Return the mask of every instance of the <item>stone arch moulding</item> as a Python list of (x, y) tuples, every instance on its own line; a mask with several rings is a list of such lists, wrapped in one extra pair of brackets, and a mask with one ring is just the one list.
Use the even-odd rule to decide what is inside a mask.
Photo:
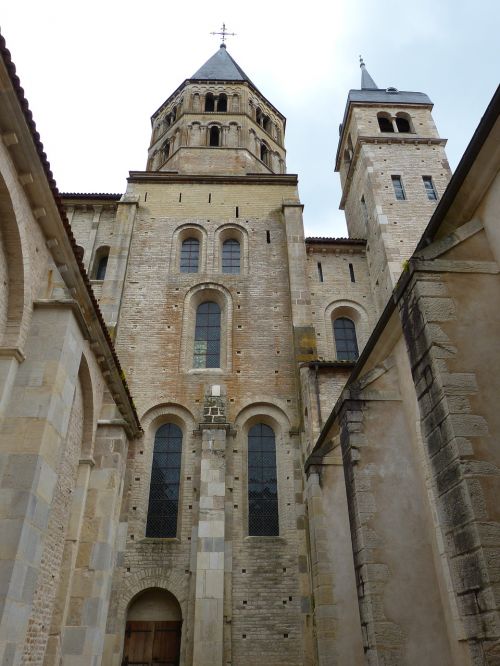
[(363, 306), (356, 302), (348, 300), (338, 300), (330, 303), (325, 309), (325, 326), (327, 343), (329, 349), (335, 351), (335, 343), (333, 331), (333, 320), (340, 317), (345, 317), (350, 319), (354, 322), (359, 352), (360, 354), (368, 339), (370, 331), (368, 318), (368, 314)]
[(195, 223), (186, 223), (177, 227), (173, 232), (171, 248), (169, 271), (171, 273), (180, 273), (180, 260), (181, 246), (183, 241), (191, 237), (199, 239), (200, 244), (200, 252), (198, 269), (197, 273), (203, 273), (206, 269), (206, 262), (208, 237), (206, 229), (199, 224)]
[(82, 437), (81, 458), (86, 459), (91, 459), (93, 455), (95, 436), (97, 425), (96, 413), (98, 413), (98, 409), (96, 409), (97, 396), (93, 383), (88, 361), (83, 351), (81, 358), (78, 376), (82, 392), (83, 404), (83, 430)]
[(177, 403), (164, 403), (148, 408), (140, 419), (145, 435), (152, 429), (155, 430), (172, 417), (174, 422), (182, 428), (186, 428), (186, 433), (190, 428), (194, 428), (195, 421), (194, 416), (187, 408)]
[[(186, 294), (184, 301), (180, 356), (180, 371), (185, 372), (205, 374), (219, 374), (231, 371), (232, 363), (232, 332), (233, 310), (232, 296), (227, 288), (215, 282), (203, 282), (191, 288)], [(196, 310), (199, 305), (207, 301), (215, 301), (221, 309), (221, 325), (220, 368), (193, 368), (194, 336)]]
[(289, 448), (291, 423), (286, 413), (283, 409), (272, 402), (264, 401), (260, 401), (247, 404), (238, 414), (235, 420), (236, 441), (241, 454), (239, 474), (244, 483), (245, 490), (242, 494), (242, 511), (244, 535), (249, 536), (248, 514), (249, 510), (248, 491), (248, 435), (251, 427), (259, 423), (264, 423), (272, 428), (275, 436), (275, 442), (278, 500), (279, 534), (274, 536), (286, 537), (287, 532), (294, 529), (294, 522), (291, 514), (286, 507), (293, 504), (293, 478), (293, 457), (286, 454), (286, 449)]
[(181, 609), (183, 624), (181, 639), (181, 664), (184, 663), (184, 658), (186, 647), (186, 632), (188, 612), (188, 576), (169, 571), (162, 567), (150, 567), (126, 577), (120, 590), (116, 619), (120, 644), (120, 658), (123, 649), (127, 611), (134, 598), (140, 593), (150, 588), (157, 588), (171, 593), (177, 600)]
[(16, 212), (17, 207), (12, 199), (8, 184), (9, 177), (6, 181), (0, 172), (0, 192), (1, 246), (3, 251), (2, 262), (5, 258), (6, 282), (6, 306), (2, 324), (0, 328), (0, 345), (4, 347), (21, 350), (28, 330), (27, 322), (31, 308), (30, 287), (27, 277), (31, 275), (27, 238), (27, 231), (24, 223), (25, 217), (20, 209)]
[(214, 258), (215, 271), (222, 273), (221, 259), (222, 251), (222, 244), (227, 240), (234, 239), (239, 241), (241, 250), (240, 255), (240, 275), (246, 275), (249, 271), (249, 250), (248, 231), (243, 227), (236, 223), (227, 223), (219, 226), (215, 231)]

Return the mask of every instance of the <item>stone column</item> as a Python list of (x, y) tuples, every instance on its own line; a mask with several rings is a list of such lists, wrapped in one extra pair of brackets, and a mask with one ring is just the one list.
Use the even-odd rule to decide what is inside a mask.
[(223, 661), (224, 581), (225, 525), (226, 429), (225, 400), (220, 394), (220, 386), (212, 386), (210, 392), (205, 399), (204, 418), (200, 426), (202, 438), (198, 536), (196, 563), (196, 587), (193, 666), (204, 666), (208, 664), (215, 666), (222, 666)]

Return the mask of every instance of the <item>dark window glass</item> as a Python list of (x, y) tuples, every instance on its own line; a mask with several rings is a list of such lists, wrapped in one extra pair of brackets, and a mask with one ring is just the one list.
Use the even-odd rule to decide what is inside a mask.
[(95, 276), (94, 280), (104, 280), (106, 274), (108, 259), (108, 255), (107, 253), (99, 259), (96, 269)]
[(432, 177), (428, 176), (423, 176), (423, 180), (426, 193), (429, 200), (437, 200), (437, 193), (433, 183)]
[(177, 523), (182, 445), (182, 432), (177, 425), (169, 423), (160, 427), (157, 431), (155, 437), (148, 511), (146, 531), (146, 537), (155, 537), (160, 538), (175, 537), (177, 533)]
[(250, 429), (248, 437), (248, 474), (249, 536), (272, 536), (279, 535), (276, 457), (275, 435), (271, 427), (260, 423)]
[(209, 112), (213, 112), (215, 108), (215, 102), (214, 97), (212, 93), (207, 93), (205, 99), (205, 111)]
[(268, 149), (265, 144), (262, 143), (260, 149), (260, 158), (264, 163), (268, 164), (269, 157), (269, 153)]
[(196, 322), (194, 346), (194, 355), (193, 364), (195, 368), (220, 368), (220, 353), (221, 313), (219, 305), (214, 302), (206, 302), (198, 305), (196, 316)]
[(393, 124), (392, 123), (391, 119), (388, 118), (384, 116), (378, 116), (378, 122), (380, 130), (380, 131), (385, 132), (394, 132)]
[(353, 321), (344, 317), (335, 319), (333, 325), (336, 351), (337, 360), (356, 360), (359, 354), (354, 323)]
[(199, 240), (195, 238), (188, 238), (182, 242), (180, 264), (180, 271), (184, 273), (194, 273), (198, 272), (199, 260)]
[(209, 145), (214, 147), (220, 145), (220, 131), (218, 127), (213, 125), (210, 129), (209, 141)]
[(400, 176), (391, 176), (392, 181), (394, 189), (396, 200), (405, 200), (406, 196), (402, 180)]
[(409, 121), (406, 118), (402, 117), (397, 117), (396, 120), (396, 124), (399, 132), (405, 133), (409, 133), (411, 130)]
[(240, 274), (240, 243), (234, 239), (230, 239), (225, 241), (224, 241), (222, 249), (222, 272), (232, 274)]
[(217, 105), (217, 111), (222, 112), (227, 112), (227, 96), (223, 93), (219, 95)]

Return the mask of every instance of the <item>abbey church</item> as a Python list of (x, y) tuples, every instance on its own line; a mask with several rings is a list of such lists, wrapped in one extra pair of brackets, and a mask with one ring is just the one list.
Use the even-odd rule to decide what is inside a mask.
[(334, 163), (340, 177), (348, 238), (305, 237), (297, 175), (286, 172), (285, 118), (228, 53), (225, 43), (153, 113), (145, 171), (131, 171), (122, 193), (59, 193), (9, 51), (0, 41), (0, 666), (500, 666), (500, 200), (500, 92), (495, 94), (453, 176), (427, 94), (377, 86), (362, 62), (360, 88), (348, 91)]

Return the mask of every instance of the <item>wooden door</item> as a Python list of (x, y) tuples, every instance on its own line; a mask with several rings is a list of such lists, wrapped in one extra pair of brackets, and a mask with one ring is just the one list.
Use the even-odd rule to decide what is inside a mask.
[(181, 626), (181, 621), (129, 621), (126, 626), (125, 643), (124, 647), (123, 666), (178, 666), (180, 654)]

